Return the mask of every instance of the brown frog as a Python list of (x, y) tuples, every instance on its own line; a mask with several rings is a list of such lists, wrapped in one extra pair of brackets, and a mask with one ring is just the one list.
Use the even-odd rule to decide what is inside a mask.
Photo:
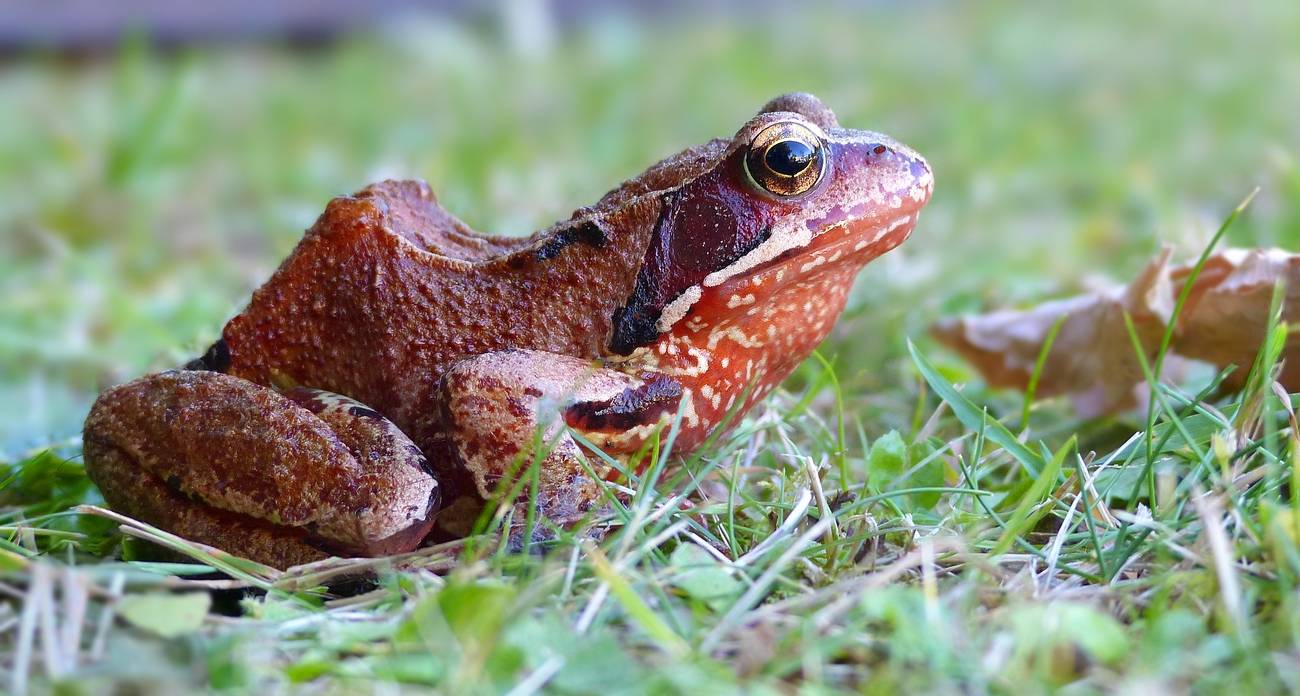
[(518, 526), (531, 486), (515, 485), (538, 451), (536, 504), (539, 534), (579, 521), (604, 503), (598, 478), (616, 474), (572, 432), (622, 463), (665, 426), (680, 418), (676, 452), (696, 450), (732, 413), (731, 423), (786, 377), (829, 333), (860, 267), (905, 240), (932, 191), (932, 170), (915, 152), (881, 134), (840, 128), (832, 111), (809, 94), (787, 94), (772, 101), (730, 139), (717, 139), (660, 162), (551, 228), (522, 239), (478, 235), (438, 205), (424, 182), (385, 182), (331, 202), (320, 219), (205, 356), (178, 370), (149, 375), (102, 393), (87, 419), (84, 435), (85, 467), (112, 507), (175, 533), (280, 567), (337, 555), (382, 555), (412, 550), (428, 535), (442, 507), (441, 526), (461, 534), (487, 500), (514, 490)]

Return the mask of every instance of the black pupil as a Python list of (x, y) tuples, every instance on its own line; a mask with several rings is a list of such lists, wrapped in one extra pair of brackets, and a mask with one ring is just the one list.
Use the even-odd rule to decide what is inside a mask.
[(764, 163), (775, 173), (787, 176), (795, 176), (807, 169), (815, 155), (815, 150), (806, 143), (796, 140), (785, 140), (774, 144), (765, 152)]

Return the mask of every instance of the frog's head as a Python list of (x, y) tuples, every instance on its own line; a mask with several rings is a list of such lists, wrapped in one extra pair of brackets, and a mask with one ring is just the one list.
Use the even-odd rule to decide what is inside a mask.
[[(664, 194), (664, 203), (634, 293), (616, 315), (610, 350), (623, 355), (650, 343), (688, 315), (756, 302), (753, 293), (744, 293), (750, 285), (766, 285), (760, 295), (769, 297), (774, 290), (832, 271), (851, 276), (859, 267), (906, 240), (932, 191), (933, 175), (926, 161), (909, 148), (879, 133), (840, 128), (832, 111), (812, 95), (797, 93), (775, 98), (738, 131), (707, 169)], [(716, 302), (720, 298), (740, 298), (733, 302)]]

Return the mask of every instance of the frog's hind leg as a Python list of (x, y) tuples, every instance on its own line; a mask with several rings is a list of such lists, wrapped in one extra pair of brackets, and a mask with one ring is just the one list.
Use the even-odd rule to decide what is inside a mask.
[(281, 568), (336, 555), (384, 555), (413, 549), (432, 526), (439, 502), (439, 488), (420, 452), (395, 426), (358, 402), (325, 392), (297, 389), (282, 393), (219, 372), (175, 371), (147, 376), (103, 392), (87, 418), (84, 435), (85, 469), (113, 508), (179, 535)]
[(284, 568), (325, 559), (330, 555), (305, 542), (307, 531), (301, 527), (292, 527), (233, 513), (195, 501), (136, 464), (123, 450), (87, 438), (85, 442), (87, 469), (113, 509), (184, 538), (224, 548), (235, 554), (275, 567)]

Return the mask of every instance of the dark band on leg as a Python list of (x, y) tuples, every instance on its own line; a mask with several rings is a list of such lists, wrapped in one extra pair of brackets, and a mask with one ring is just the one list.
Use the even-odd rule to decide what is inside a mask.
[(646, 373), (639, 376), (644, 383), (636, 389), (627, 389), (610, 400), (575, 403), (565, 410), (565, 423), (578, 430), (616, 432), (655, 422), (664, 414), (676, 412), (682, 393), (681, 385), (677, 381), (658, 373)]

